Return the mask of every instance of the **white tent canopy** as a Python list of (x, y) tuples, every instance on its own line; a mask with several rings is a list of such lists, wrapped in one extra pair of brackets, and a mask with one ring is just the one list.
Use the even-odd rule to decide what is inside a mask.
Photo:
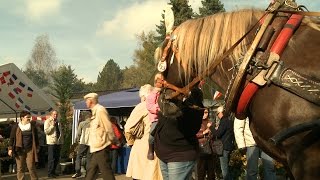
[(0, 118), (5, 118), (15, 116), (15, 114), (21, 112), (22, 110), (26, 110), (31, 112), (32, 116), (38, 117), (41, 116), (43, 117), (51, 111), (55, 106), (53, 102), (21, 71), (14, 63), (8, 63), (10, 64), (1, 65), (0, 68)]

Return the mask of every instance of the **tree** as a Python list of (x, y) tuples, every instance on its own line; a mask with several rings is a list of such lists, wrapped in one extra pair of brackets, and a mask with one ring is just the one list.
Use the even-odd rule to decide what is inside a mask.
[[(188, 5), (188, 0), (171, 0), (169, 1), (171, 2), (167, 3), (173, 7), (171, 8), (173, 11), (175, 19), (174, 26), (178, 26), (179, 25), (183, 22), (193, 17), (193, 11), (190, 5)], [(164, 13), (160, 16), (162, 16), (162, 20), (160, 21), (160, 25), (156, 25), (156, 31), (158, 34), (158, 36), (156, 36), (156, 40), (158, 44), (162, 43), (164, 41), (166, 34), (164, 18)]]
[(42, 70), (36, 70), (28, 68), (24, 72), (28, 77), (28, 78), (32, 80), (34, 84), (38, 86), (39, 88), (43, 88), (48, 86), (49, 85), (49, 81), (47, 77), (45, 72)]
[(41, 35), (37, 37), (36, 36), (35, 44), (32, 50), (31, 57), (27, 62), (26, 64), (26, 68), (38, 71), (40, 70), (45, 71), (43, 72), (47, 74), (50, 73), (57, 68), (58, 61), (56, 57), (56, 54), (49, 40), (49, 36), (47, 35)]
[(120, 88), (122, 81), (122, 72), (118, 64), (112, 59), (108, 60), (101, 72), (100, 71), (97, 79), (96, 88), (96, 90), (104, 91), (102, 90), (115, 90)]
[(214, 14), (220, 12), (225, 12), (224, 5), (220, 0), (202, 0), (201, 3), (202, 3), (202, 7), (199, 7), (199, 14), (195, 15), (198, 17), (202, 17)]
[(59, 110), (62, 122), (63, 120), (64, 122), (67, 118), (67, 110), (69, 109), (70, 101), (72, 94), (75, 90), (77, 88), (76, 86), (77, 80), (78, 82), (77, 76), (74, 72), (74, 71), (69, 64), (69, 66), (63, 65), (53, 72), (52, 76), (53, 80), (53, 84), (51, 87), (52, 91), (53, 89), (52, 95), (59, 99)]
[(72, 95), (76, 88), (76, 83), (79, 81), (71, 66), (61, 65), (57, 70), (52, 73), (53, 83), (51, 87), (52, 91), (52, 95), (56, 97), (59, 101), (58, 105), (59, 109), (60, 120), (63, 128), (65, 142), (62, 150), (62, 154), (67, 155), (68, 150), (71, 144), (71, 131), (70, 131), (72, 120), (72, 107), (70, 101)]
[(52, 71), (56, 69), (58, 63), (54, 49), (51, 44), (50, 44), (48, 35), (41, 35), (37, 37), (36, 36), (35, 44), (32, 50), (31, 56), (29, 60), (27, 61), (26, 66), (25, 73), (38, 87), (43, 88), (49, 85), (49, 84), (51, 80), (51, 75)]
[(149, 83), (154, 84), (152, 83), (153, 79), (153, 76), (156, 70), (156, 63), (154, 60), (154, 54), (156, 47), (157, 49), (157, 44), (155, 38), (155, 32), (150, 32), (146, 35), (143, 31), (141, 34), (137, 36), (138, 42), (138, 49), (135, 50), (133, 56), (134, 60), (134, 64), (128, 68), (125, 68), (123, 71), (124, 80), (122, 84), (122, 88), (138, 87), (147, 83)]

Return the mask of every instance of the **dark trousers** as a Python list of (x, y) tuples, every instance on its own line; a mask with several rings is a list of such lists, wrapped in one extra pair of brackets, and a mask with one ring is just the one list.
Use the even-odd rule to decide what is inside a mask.
[(197, 161), (197, 170), (198, 180), (205, 180), (207, 174), (207, 180), (215, 180), (215, 170), (216, 164), (215, 166), (216, 158), (214, 155), (200, 155), (200, 156)]
[(110, 152), (111, 166), (113, 173), (116, 173), (117, 162), (119, 154), (119, 149), (111, 149)]
[(81, 169), (81, 165), (82, 159), (85, 155), (86, 157), (86, 164), (85, 168), (87, 171), (88, 167), (90, 158), (89, 146), (82, 144), (80, 144), (79, 147), (77, 154), (75, 165), (75, 169), (76, 173), (80, 173)]
[(37, 168), (45, 168), (45, 162), (46, 164), (45, 159), (45, 154), (46, 150), (44, 149), (47, 147), (43, 146), (39, 146), (38, 159)]
[(57, 166), (59, 162), (60, 155), (61, 145), (54, 144), (56, 145), (48, 145), (48, 175), (52, 175), (56, 174), (55, 171)]
[(100, 169), (100, 171), (103, 179), (106, 180), (115, 180), (115, 178), (110, 165), (110, 153), (108, 149), (108, 148), (103, 149), (103, 150), (91, 153), (91, 157), (89, 165), (86, 176), (85, 180), (91, 180), (96, 179), (97, 176)]

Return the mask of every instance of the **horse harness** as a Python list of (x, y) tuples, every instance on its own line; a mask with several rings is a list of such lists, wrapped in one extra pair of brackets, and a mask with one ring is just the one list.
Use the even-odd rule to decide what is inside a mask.
[[(190, 89), (199, 83), (203, 78), (212, 74), (214, 70), (225, 58), (229, 56), (238, 44), (260, 23), (260, 26), (252, 43), (249, 49), (244, 56), (241, 63), (238, 67), (238, 71), (236, 75), (230, 83), (225, 97), (226, 111), (229, 112), (236, 109), (236, 115), (240, 120), (246, 117), (246, 110), (253, 96), (261, 86), (272, 83), (285, 89), (315, 104), (320, 105), (320, 81), (314, 80), (307, 76), (285, 67), (284, 63), (280, 60), (280, 56), (294, 32), (300, 25), (304, 15), (309, 16), (320, 16), (320, 12), (309, 12), (301, 11), (303, 6), (298, 6), (291, 0), (278, 0), (269, 6), (266, 12), (256, 24), (228, 50), (218, 59), (212, 63), (206, 71), (200, 74), (192, 80), (189, 84), (182, 88), (177, 87), (165, 81), (163, 83), (164, 87), (174, 90), (173, 94), (166, 95), (166, 99), (171, 99), (182, 94), (185, 98), (190, 94)], [(176, 37), (172, 36), (171, 38), (166, 38), (165, 47), (158, 65), (158, 70), (161, 72), (165, 71), (167, 67), (166, 61), (171, 52), (171, 60), (179, 55), (177, 47), (171, 47)], [(280, 29), (281, 31), (276, 33), (272, 25), (275, 16), (280, 12), (285, 14), (289, 19)], [(246, 86), (241, 94), (239, 101), (237, 101), (239, 95), (240, 87), (246, 74), (251, 73), (255, 72), (250, 81)], [(275, 41), (271, 42), (272, 36), (276, 36)], [(271, 49), (267, 48), (271, 44)], [(235, 103), (237, 105), (235, 109)]]

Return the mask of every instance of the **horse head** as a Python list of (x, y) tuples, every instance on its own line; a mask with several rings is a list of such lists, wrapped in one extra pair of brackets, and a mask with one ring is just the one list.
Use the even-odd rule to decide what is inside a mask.
[[(166, 67), (163, 73), (168, 87), (172, 84), (171, 88), (164, 91), (161, 99), (166, 103), (167, 110), (173, 110), (172, 114), (177, 114), (182, 113), (181, 109), (185, 108), (188, 101), (186, 101), (193, 93), (197, 94), (198, 90), (193, 91), (188, 84), (193, 82), (199, 74), (208, 72), (208, 67), (218, 59), (258, 21), (264, 15), (265, 11), (255, 10), (251, 9), (224, 13), (220, 13), (207, 17), (189, 20), (176, 27), (162, 46), (157, 51), (157, 59), (166, 63)], [(306, 131), (300, 134), (296, 134), (277, 145), (272, 144), (269, 140), (279, 132), (285, 129), (304, 123), (320, 119), (320, 106), (300, 97), (293, 93), (274, 84), (268, 84), (261, 87), (258, 93), (256, 93), (249, 105), (248, 114), (250, 121), (250, 128), (257, 143), (265, 152), (283, 163), (293, 175), (296, 179), (320, 179), (320, 173), (316, 170), (320, 168), (320, 158), (315, 158), (315, 154), (320, 152), (319, 132), (316, 130)], [(318, 49), (320, 45), (320, 24), (318, 19), (314, 18), (305, 17), (286, 47), (281, 56), (281, 60), (290, 68), (307, 75), (318, 81), (320, 77), (320, 65), (318, 61), (320, 56), (320, 52)], [(226, 92), (233, 77), (237, 75), (238, 65), (242, 60), (242, 54), (249, 50), (250, 45), (254, 39), (255, 35), (254, 32), (247, 35), (241, 43), (220, 63), (209, 74), (211, 79)], [(289, 16), (280, 16), (275, 17), (275, 20), (281, 28), (275, 27), (275, 32), (280, 32), (282, 28), (287, 21)], [(249, 70), (243, 81), (251, 81)], [(179, 95), (172, 99), (167, 98), (172, 92)], [(298, 79), (290, 78), (296, 85), (300, 85)], [(269, 42), (274, 42), (279, 33), (275, 33), (275, 37)], [(255, 29), (260, 29), (258, 24)], [(197, 88), (196, 82), (193, 87)], [(191, 94), (189, 94), (187, 90), (190, 90)], [(201, 104), (196, 101), (191, 102)], [(305, 142), (311, 142), (307, 145)], [(269, 44), (269, 49), (272, 44)]]

